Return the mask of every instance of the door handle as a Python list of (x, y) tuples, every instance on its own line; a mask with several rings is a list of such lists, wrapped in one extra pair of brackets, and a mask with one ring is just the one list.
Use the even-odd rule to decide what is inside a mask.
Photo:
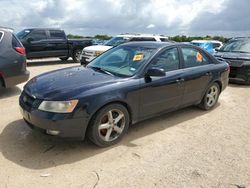
[(184, 78), (179, 78), (175, 81), (178, 83), (181, 83), (185, 81)]

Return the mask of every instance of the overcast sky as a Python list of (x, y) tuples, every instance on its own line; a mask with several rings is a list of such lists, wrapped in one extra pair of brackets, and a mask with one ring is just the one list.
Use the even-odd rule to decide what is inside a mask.
[(123, 33), (150, 33), (170, 35), (184, 34), (187, 35), (209, 35), (243, 36), (250, 35), (250, 0), (157, 0), (38, 0), (34, 1), (24, 0), (0, 0), (0, 26), (4, 26), (11, 27), (18, 31), (25, 28), (34, 27), (53, 27), (65, 29), (67, 33), (86, 35), (106, 34), (113, 35)]

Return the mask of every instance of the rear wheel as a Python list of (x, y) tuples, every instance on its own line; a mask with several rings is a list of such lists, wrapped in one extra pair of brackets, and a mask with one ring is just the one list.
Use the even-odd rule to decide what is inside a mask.
[(81, 63), (81, 56), (82, 50), (81, 49), (78, 49), (74, 50), (74, 51), (72, 55), (73, 61), (76, 63)]
[(200, 104), (199, 103), (199, 107), (205, 110), (209, 110), (213, 108), (216, 104), (218, 100), (220, 93), (220, 88), (218, 84), (216, 83), (214, 83), (210, 85), (207, 90)]
[(126, 132), (129, 126), (129, 114), (127, 110), (123, 105), (119, 104), (112, 104), (105, 107), (99, 111), (97, 113), (92, 120), (92, 121), (89, 126), (88, 131), (87, 133), (90, 140), (97, 145), (101, 147), (106, 147), (115, 144), (120, 141), (123, 136)]

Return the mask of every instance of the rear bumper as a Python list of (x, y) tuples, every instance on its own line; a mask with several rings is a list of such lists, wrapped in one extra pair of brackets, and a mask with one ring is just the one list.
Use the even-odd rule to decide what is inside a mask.
[(30, 73), (27, 69), (26, 71), (25, 71), (20, 74), (14, 76), (8, 77), (7, 77), (4, 79), (5, 83), (5, 87), (11, 87), (27, 81), (29, 79)]

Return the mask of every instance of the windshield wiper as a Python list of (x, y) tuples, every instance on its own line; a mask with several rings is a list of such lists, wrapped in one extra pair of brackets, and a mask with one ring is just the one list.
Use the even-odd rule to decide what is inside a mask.
[(114, 76), (114, 74), (109, 71), (102, 68), (101, 67), (89, 66), (91, 68), (100, 72), (102, 72), (109, 75)]

